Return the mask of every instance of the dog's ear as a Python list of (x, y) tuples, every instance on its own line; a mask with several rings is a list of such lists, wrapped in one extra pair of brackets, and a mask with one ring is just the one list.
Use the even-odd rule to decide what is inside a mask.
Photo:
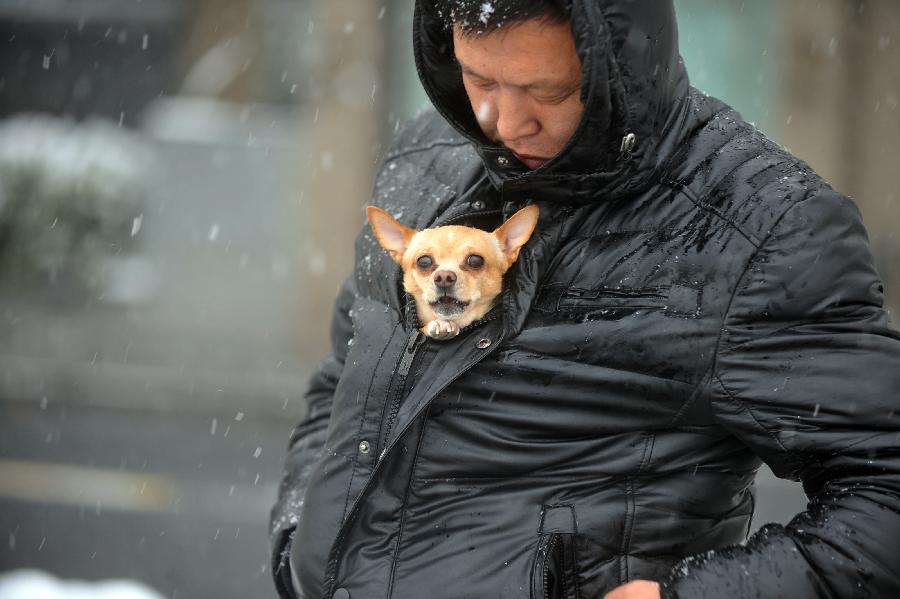
[(512, 265), (518, 257), (520, 249), (528, 240), (532, 234), (537, 224), (539, 216), (539, 208), (535, 205), (530, 205), (518, 211), (497, 229), (493, 233), (500, 243), (507, 260), (507, 267)]
[(378, 241), (394, 260), (400, 263), (412, 237), (415, 235), (416, 231), (401, 224), (385, 211), (377, 207), (369, 205), (366, 210), (368, 218)]

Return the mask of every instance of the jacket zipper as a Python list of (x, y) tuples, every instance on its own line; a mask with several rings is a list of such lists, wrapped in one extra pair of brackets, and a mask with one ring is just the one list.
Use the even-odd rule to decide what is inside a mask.
[(544, 556), (544, 561), (542, 565), (543, 571), (543, 593), (544, 599), (551, 599), (549, 582), (550, 566), (549, 567), (550, 560), (554, 559), (553, 553), (559, 540), (559, 535), (553, 535), (548, 544)]
[[(409, 374), (415, 364), (421, 348), (428, 338), (416, 328), (408, 339), (407, 344), (398, 364), (396, 371), (390, 405), (385, 421), (384, 431), (380, 436), (378, 448), (378, 460), (382, 459), (386, 450), (386, 445), (390, 438), (390, 434), (399, 412), (400, 406), (408, 390), (407, 385)], [(496, 319), (501, 315), (499, 310), (493, 309), (484, 317), (460, 329), (459, 334), (465, 333)]]
[[(343, 533), (340, 533), (329, 553), (328, 562), (325, 573), (325, 596), (330, 596), (334, 591), (337, 573), (337, 555), (343, 548)], [(354, 501), (345, 519), (345, 524), (342, 524), (342, 529), (358, 512), (361, 498), (369, 488), (374, 476), (371, 476), (359, 495)], [(479, 360), (474, 360), (464, 365), (458, 374), (457, 378), (462, 376), (472, 369)], [(381, 460), (386, 452), (386, 445), (380, 452), (373, 474), (379, 469)], [(450, 383), (446, 383), (435, 391), (435, 397), (444, 391)], [(412, 419), (397, 436), (405, 433), (411, 425)], [(504, 336), (502, 333), (494, 342), (498, 344), (503, 341)]]
[(385, 428), (379, 440), (379, 460), (383, 457), (385, 446), (390, 436), (391, 430), (398, 414), (403, 397), (406, 391), (408, 377), (419, 350), (427, 338), (418, 329), (414, 329), (408, 340), (395, 372), (393, 391), (385, 424)]

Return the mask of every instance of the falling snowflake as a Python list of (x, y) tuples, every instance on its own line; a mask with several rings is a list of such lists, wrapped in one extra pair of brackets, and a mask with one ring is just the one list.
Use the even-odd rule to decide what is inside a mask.
[(487, 25), (491, 14), (493, 14), (495, 10), (491, 2), (484, 2), (481, 6), (481, 11), (479, 15), (479, 19), (481, 23)]

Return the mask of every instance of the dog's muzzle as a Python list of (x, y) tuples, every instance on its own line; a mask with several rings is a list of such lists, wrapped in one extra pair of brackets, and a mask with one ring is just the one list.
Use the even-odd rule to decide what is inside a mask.
[(461, 314), (468, 306), (470, 302), (465, 302), (449, 295), (443, 295), (436, 301), (430, 304), (434, 312), (446, 318)]

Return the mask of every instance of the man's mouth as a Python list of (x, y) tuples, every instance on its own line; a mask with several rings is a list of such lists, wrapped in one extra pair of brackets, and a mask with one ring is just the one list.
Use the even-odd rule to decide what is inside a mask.
[(512, 151), (518, 160), (530, 169), (535, 170), (550, 160), (549, 158), (517, 153), (519, 152)]
[(451, 296), (446, 295), (441, 297), (436, 301), (429, 304), (435, 312), (443, 316), (448, 317), (462, 313), (467, 307), (469, 303), (457, 299)]

